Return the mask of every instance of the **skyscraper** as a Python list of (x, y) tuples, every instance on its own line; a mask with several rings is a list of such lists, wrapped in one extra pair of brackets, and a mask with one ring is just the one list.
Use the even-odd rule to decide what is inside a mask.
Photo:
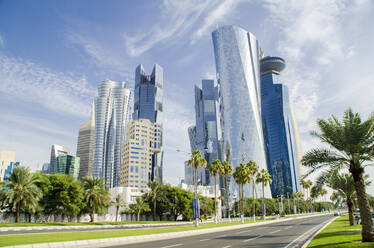
[(94, 155), (95, 127), (95, 112), (94, 105), (92, 105), (91, 116), (90, 122), (86, 123), (80, 125), (79, 135), (78, 136), (77, 151), (77, 155), (80, 159), (79, 180), (86, 176), (92, 176), (93, 170)]
[(9, 175), (9, 169), (10, 171), (13, 169), (15, 160), (15, 153), (12, 151), (0, 151), (0, 182), (5, 181), (8, 173)]
[(58, 173), (57, 170), (57, 157), (59, 156), (63, 156), (68, 154), (69, 153), (67, 148), (64, 147), (56, 144), (54, 144), (53, 146), (52, 144), (51, 153), (50, 163), (49, 172), (50, 174), (54, 174)]
[[(218, 159), (222, 160), (221, 152), (222, 136), (220, 117), (219, 89), (214, 80), (202, 80), (202, 89), (195, 85), (195, 108), (196, 126), (190, 127), (189, 130), (189, 134), (191, 147), (191, 151), (198, 149), (202, 155), (206, 160), (208, 164), (212, 163), (214, 160)], [(209, 172), (206, 168), (198, 168), (198, 184), (206, 186), (214, 184), (212, 178)], [(185, 168), (185, 173), (190, 172), (191, 171)], [(190, 178), (190, 175), (186, 175), (185, 178)]]
[(285, 67), (285, 62), (282, 58), (276, 57), (265, 57), (260, 61), (261, 75), (262, 116), (265, 146), (268, 168), (273, 180), (271, 187), (273, 197), (290, 195), (295, 192), (300, 190), (300, 179), (298, 149), (300, 151), (300, 146), (297, 142), (297, 137), (298, 133), (295, 119), (292, 113), (289, 98), (288, 87), (277, 82), (277, 76)]
[(57, 173), (62, 174), (70, 175), (74, 177), (74, 179), (77, 179), (78, 178), (80, 163), (80, 159), (81, 158), (70, 155), (65, 155), (61, 156), (58, 156), (57, 159)]
[(161, 136), (161, 125), (157, 123), (153, 123), (146, 119), (137, 119), (139, 120), (134, 120), (127, 125), (127, 140), (123, 142), (122, 161), (121, 175), (120, 182), (121, 186), (130, 187), (134, 187), (142, 189), (146, 188), (149, 181), (156, 172), (155, 178), (158, 178), (157, 172), (152, 171), (155, 167), (152, 167), (152, 159), (154, 154), (160, 152), (161, 147), (160, 144), (161, 140), (156, 138)]
[(108, 188), (115, 187), (120, 185), (121, 148), (126, 131), (124, 130), (129, 119), (129, 110), (130, 90), (125, 87), (125, 82), (116, 82), (108, 80), (101, 82), (98, 86), (98, 97), (96, 97), (94, 102), (95, 106), (95, 142), (94, 157), (93, 176), (95, 177), (104, 178), (104, 181)]
[[(134, 120), (141, 119), (147, 119), (151, 122), (160, 124), (162, 129), (163, 99), (163, 71), (162, 67), (157, 64), (155, 64), (151, 75), (147, 75), (144, 70), (143, 66), (141, 64), (136, 68), (135, 75), (134, 109), (133, 118)], [(163, 164), (162, 137), (162, 130), (161, 132), (161, 136), (157, 138), (161, 146), (160, 152), (154, 153), (152, 157), (152, 171), (157, 175), (156, 179), (162, 182), (163, 174), (162, 170)], [(155, 175), (151, 174), (151, 180), (155, 180)]]
[[(261, 118), (260, 72), (259, 62), (260, 52), (260, 46), (255, 36), (251, 33), (241, 28), (234, 26), (224, 26), (219, 28), (212, 33), (216, 66), (217, 77), (220, 88), (222, 124), (223, 128), (223, 150), (226, 159), (231, 160), (233, 167), (237, 167), (244, 158), (245, 163), (252, 159), (259, 165), (260, 169), (266, 169), (266, 162), (263, 138)], [(230, 189), (231, 195), (238, 189), (236, 184), (232, 178), (230, 184)], [(265, 196), (270, 196), (270, 187), (265, 187)], [(255, 188), (255, 193), (259, 196), (260, 188)], [(245, 188), (245, 194), (251, 193), (251, 189)]]

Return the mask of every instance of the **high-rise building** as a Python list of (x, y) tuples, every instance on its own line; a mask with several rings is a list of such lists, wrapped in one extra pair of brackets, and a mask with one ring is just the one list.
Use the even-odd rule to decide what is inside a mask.
[(77, 152), (76, 154), (80, 159), (79, 180), (86, 176), (92, 176), (94, 158), (95, 124), (95, 112), (94, 105), (92, 105), (91, 116), (90, 122), (86, 123), (80, 125), (77, 147)]
[(129, 110), (130, 90), (125, 87), (125, 82), (116, 82), (108, 80), (98, 84), (98, 97), (96, 97), (94, 102), (95, 106), (95, 141), (93, 175), (94, 177), (103, 178), (108, 188), (119, 186), (120, 184), (121, 148), (123, 140), (124, 140), (126, 125), (129, 119)]
[(12, 151), (0, 151), (0, 182), (4, 181), (4, 179), (9, 172), (9, 170), (12, 170), (15, 159), (15, 153)]
[[(210, 165), (214, 160), (218, 159), (222, 160), (221, 152), (222, 140), (222, 134), (220, 118), (219, 87), (214, 80), (202, 80), (202, 87), (195, 86), (195, 110), (196, 126), (190, 127), (189, 130), (189, 135), (191, 147), (191, 151), (198, 149), (202, 155)], [(197, 173), (198, 184), (205, 186), (211, 185), (215, 182), (207, 169), (199, 167)], [(186, 173), (190, 173), (192, 170), (185, 169)], [(190, 175), (185, 175), (185, 178), (190, 178)]]
[[(223, 26), (214, 31), (212, 35), (216, 65), (217, 78), (220, 88), (221, 110), (221, 116), (223, 131), (223, 151), (225, 159), (230, 160), (233, 167), (237, 167), (243, 160), (247, 162), (251, 160), (255, 161), (261, 169), (267, 169), (262, 128), (261, 113), (260, 74), (260, 70), (259, 61), (261, 52), (259, 43), (253, 34), (241, 28), (234, 26)], [(238, 191), (238, 186), (231, 177), (230, 186), (231, 198), (235, 191)], [(270, 197), (271, 193), (269, 187), (265, 187), (265, 196)], [(261, 191), (260, 187), (256, 185), (255, 190), (256, 195), (259, 196)], [(245, 194), (251, 193), (252, 187), (245, 188)]]
[(300, 190), (300, 179), (298, 149), (299, 149), (296, 138), (298, 134), (295, 119), (292, 113), (289, 98), (288, 87), (277, 82), (277, 77), (285, 67), (285, 62), (282, 58), (276, 57), (265, 57), (260, 61), (261, 75), (261, 85), (262, 115), (263, 129), (268, 170), (272, 177), (271, 191), (274, 198), (280, 195), (289, 196), (293, 193)]
[(57, 170), (57, 157), (60, 156), (68, 155), (68, 149), (62, 146), (55, 144), (53, 146), (52, 144), (51, 153), (50, 163), (49, 172), (50, 174), (54, 174), (58, 173)]
[(50, 163), (44, 163), (42, 166), (42, 168), (41, 173), (44, 174), (48, 174), (49, 173)]
[[(155, 64), (151, 75), (147, 75), (144, 70), (143, 66), (141, 64), (136, 68), (135, 75), (134, 109), (133, 118), (134, 120), (141, 119), (147, 119), (151, 122), (160, 124), (162, 129), (163, 99), (163, 71), (162, 67), (157, 64)], [(160, 142), (161, 147), (161, 151), (153, 155), (152, 160), (152, 171), (154, 171), (157, 176), (156, 179), (152, 173), (151, 177), (151, 181), (155, 179), (162, 182), (163, 174), (162, 168), (163, 166), (163, 158), (162, 143)], [(158, 138), (162, 141), (162, 135)]]
[(80, 163), (80, 159), (81, 158), (70, 155), (61, 155), (63, 156), (58, 156), (56, 160), (57, 162), (57, 173), (62, 174), (70, 175), (74, 177), (76, 179), (78, 178)]
[(161, 125), (158, 123), (153, 123), (147, 119), (137, 119), (139, 120), (134, 120), (128, 124), (127, 129), (126, 141), (123, 142), (122, 157), (122, 164), (120, 181), (120, 185), (125, 187), (146, 188), (149, 181), (153, 178), (158, 178), (156, 167), (152, 167), (153, 158), (155, 153), (161, 152), (161, 141), (160, 137), (162, 136), (161, 129)]

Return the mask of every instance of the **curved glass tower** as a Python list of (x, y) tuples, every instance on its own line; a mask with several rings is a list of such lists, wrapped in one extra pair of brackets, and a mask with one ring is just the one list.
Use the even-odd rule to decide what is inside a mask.
[(130, 90), (125, 87), (125, 82), (116, 82), (108, 80), (107, 81), (101, 82), (98, 87), (98, 97), (96, 97), (94, 102), (95, 106), (95, 144), (94, 159), (93, 176), (96, 177), (103, 178), (108, 188), (115, 187), (120, 185), (121, 149), (125, 134), (126, 133), (125, 128), (129, 118), (129, 110)]
[[(260, 73), (259, 59), (260, 53), (259, 43), (254, 35), (241, 28), (234, 26), (223, 26), (212, 33), (216, 65), (218, 83), (220, 84), (222, 105), (221, 108), (224, 145), (223, 151), (226, 155), (226, 159), (231, 160), (233, 167), (238, 166), (243, 158), (245, 162), (252, 160), (259, 164), (260, 169), (267, 169), (264, 147), (261, 117)], [(230, 188), (231, 196), (237, 190), (237, 186), (233, 179), (230, 181)], [(265, 193), (266, 197), (271, 197), (270, 188), (266, 186)], [(257, 196), (261, 194), (260, 186), (254, 191)], [(251, 187), (246, 187), (245, 194), (251, 193)]]

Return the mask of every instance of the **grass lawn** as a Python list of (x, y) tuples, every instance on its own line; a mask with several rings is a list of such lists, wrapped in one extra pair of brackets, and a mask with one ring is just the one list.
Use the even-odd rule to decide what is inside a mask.
[(360, 247), (358, 248), (365, 247), (374, 247), (374, 243), (361, 243), (361, 225), (357, 225), (351, 226), (349, 224), (348, 216), (342, 216), (337, 219), (333, 222), (329, 224), (326, 228), (317, 235), (308, 246), (308, 248), (320, 248), (325, 247), (329, 248), (336, 247), (340, 248), (341, 247), (345, 247), (343, 248), (349, 247), (353, 248)]
[(95, 223), (87, 222), (78, 222), (80, 223), (74, 222), (58, 222), (38, 223), (30, 223), (26, 222), (16, 223), (0, 223), (0, 227), (22, 227), (43, 226), (67, 226), (88, 225), (113, 225), (134, 224), (147, 224), (168, 223), (174, 223), (176, 222), (164, 221), (125, 221), (123, 222), (93, 222)]
[[(239, 222), (230, 222), (232, 223), (210, 224), (205, 224), (198, 227), (191, 226), (186, 226), (168, 227), (156, 228), (132, 229), (128, 230), (91, 231), (87, 231), (55, 233), (35, 234), (26, 234), (4, 235), (0, 235), (0, 246), (5, 246), (27, 244), (43, 243), (64, 241), (81, 240), (94, 239), (109, 238), (129, 236), (143, 235), (156, 234), (170, 232), (176, 232), (192, 230), (228, 226), (242, 224)], [(249, 221), (245, 223), (252, 223)]]

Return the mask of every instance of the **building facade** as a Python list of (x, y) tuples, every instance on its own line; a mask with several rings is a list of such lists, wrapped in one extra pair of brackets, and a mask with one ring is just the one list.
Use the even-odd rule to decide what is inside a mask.
[(300, 191), (300, 178), (298, 150), (300, 149), (297, 144), (296, 138), (297, 132), (296, 122), (291, 110), (289, 98), (288, 87), (277, 82), (277, 77), (285, 67), (285, 62), (282, 58), (276, 57), (266, 57), (261, 60), (261, 87), (262, 109), (262, 114), (263, 130), (265, 143), (265, 147), (268, 169), (272, 177), (271, 188), (273, 199), (281, 195), (286, 196), (290, 196), (295, 192)]
[(115, 187), (120, 185), (121, 154), (122, 144), (126, 131), (126, 125), (129, 119), (129, 112), (130, 90), (126, 88), (125, 82), (116, 82), (108, 80), (98, 84), (98, 97), (96, 97), (94, 102), (95, 108), (95, 137), (94, 162), (92, 174), (94, 177), (103, 178), (108, 188)]
[(42, 168), (41, 173), (44, 174), (48, 174), (49, 173), (50, 163), (44, 163), (42, 166)]
[(70, 155), (65, 155), (61, 156), (58, 156), (56, 160), (57, 160), (57, 173), (62, 174), (70, 175), (74, 177), (74, 179), (78, 179), (79, 170), (80, 164), (80, 159), (81, 158)]
[(162, 140), (158, 138), (162, 137), (161, 125), (157, 123), (153, 123), (147, 119), (137, 119), (139, 120), (134, 120), (128, 124), (127, 129), (126, 140), (123, 144), (122, 159), (122, 164), (120, 180), (120, 185), (124, 187), (131, 187), (143, 189), (147, 188), (148, 182), (154, 178), (158, 178), (157, 172), (157, 168), (153, 167), (153, 163), (154, 155), (161, 152), (161, 144)]
[[(260, 169), (267, 169), (262, 128), (261, 113), (260, 72), (259, 60), (261, 52), (259, 43), (253, 34), (241, 28), (234, 26), (224, 26), (219, 28), (212, 33), (216, 66), (217, 78), (220, 88), (221, 110), (221, 117), (223, 133), (223, 151), (225, 159), (230, 161), (234, 168), (238, 166), (243, 159), (246, 162), (253, 160), (259, 165)], [(238, 186), (231, 177), (230, 186), (230, 190), (231, 198), (235, 190), (238, 191)], [(265, 197), (271, 197), (270, 187), (265, 187)], [(255, 193), (258, 197), (261, 191), (260, 186), (255, 186)], [(252, 187), (245, 187), (245, 195), (251, 194)]]
[[(155, 64), (151, 75), (147, 75), (144, 70), (143, 66), (141, 64), (136, 68), (135, 75), (134, 107), (133, 120), (142, 119), (147, 119), (151, 122), (160, 124), (162, 130), (163, 102), (163, 71), (162, 67), (157, 64)], [(161, 151), (153, 155), (152, 160), (152, 169), (155, 173), (151, 175), (151, 180), (157, 180), (162, 182), (163, 174), (163, 165), (162, 136), (160, 136), (158, 142), (161, 146)], [(155, 179), (154, 175), (158, 175)]]
[(78, 179), (82, 179), (86, 176), (92, 176), (93, 172), (94, 152), (95, 130), (95, 115), (94, 104), (91, 111), (91, 117), (90, 122), (86, 123), (80, 125), (77, 147), (77, 151), (76, 155), (80, 158), (80, 166)]
[(62, 146), (55, 144), (51, 146), (51, 156), (50, 161), (49, 172), (50, 174), (54, 174), (58, 173), (57, 170), (57, 157), (62, 156), (68, 155), (69, 152), (68, 149)]
[(9, 170), (9, 168), (13, 168), (13, 164), (15, 160), (15, 152), (11, 151), (0, 151), (0, 182), (2, 182), (4, 181), (4, 177), (8, 174)]

